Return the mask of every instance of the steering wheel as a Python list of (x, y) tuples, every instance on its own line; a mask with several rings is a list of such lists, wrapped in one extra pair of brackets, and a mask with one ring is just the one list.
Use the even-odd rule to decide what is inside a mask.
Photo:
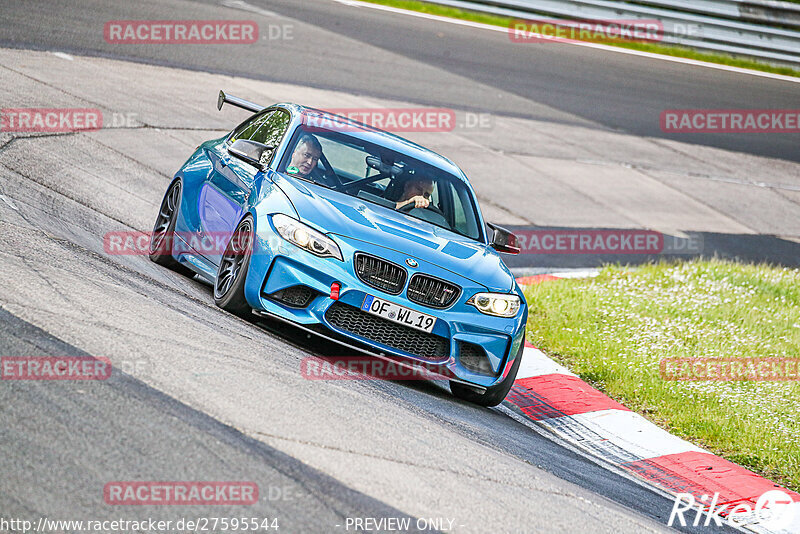
[(398, 212), (399, 211), (407, 213), (416, 208), (416, 206), (414, 202), (409, 202), (411, 203), (406, 204), (400, 208), (399, 208)]
[(444, 213), (436, 206), (430, 204), (425, 208), (416, 208), (415, 203), (411, 202), (402, 207), (397, 211), (405, 212), (407, 213), (414, 209), (427, 209), (432, 211), (444, 217)]

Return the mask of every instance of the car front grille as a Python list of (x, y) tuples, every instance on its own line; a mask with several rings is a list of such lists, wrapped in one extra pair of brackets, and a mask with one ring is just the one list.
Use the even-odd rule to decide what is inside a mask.
[(362, 253), (356, 253), (354, 258), (355, 260), (355, 270), (358, 277), (365, 283), (370, 286), (391, 294), (399, 294), (402, 290), (405, 284), (407, 276), (406, 270), (400, 266), (382, 259)]
[(460, 287), (456, 285), (437, 278), (422, 274), (415, 274), (411, 279), (407, 292), (408, 299), (418, 304), (436, 308), (446, 308), (453, 304), (458, 297), (461, 291)]
[(432, 361), (446, 360), (449, 355), (449, 340), (445, 338), (407, 327), (362, 311), (358, 308), (338, 302), (334, 302), (325, 313), (326, 320), (333, 326), (359, 336), (418, 357)]

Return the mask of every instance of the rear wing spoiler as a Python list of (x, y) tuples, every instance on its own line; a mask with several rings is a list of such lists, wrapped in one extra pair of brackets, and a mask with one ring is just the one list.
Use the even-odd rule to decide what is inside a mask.
[(267, 108), (265, 106), (261, 106), (235, 96), (225, 94), (221, 89), (218, 96), (217, 105), (218, 110), (221, 110), (223, 104), (227, 103), (255, 113), (257, 113)]

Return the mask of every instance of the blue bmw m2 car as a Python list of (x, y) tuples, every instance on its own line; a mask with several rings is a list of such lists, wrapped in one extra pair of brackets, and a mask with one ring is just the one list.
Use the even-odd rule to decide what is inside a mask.
[(379, 358), (432, 370), (448, 379), (454, 396), (485, 406), (495, 406), (505, 398), (516, 377), (524, 345), (527, 308), (523, 294), (498, 252), (519, 253), (513, 233), (485, 222), (467, 176), (451, 161), (403, 138), (333, 114), (292, 104), (277, 104), (266, 108), (220, 92), (218, 108), (227, 102), (255, 113), (226, 136), (203, 143), (177, 172), (162, 201), (151, 240), (150, 258), (159, 264), (202, 277), (213, 285), (215, 304), (230, 312), (280, 319)]

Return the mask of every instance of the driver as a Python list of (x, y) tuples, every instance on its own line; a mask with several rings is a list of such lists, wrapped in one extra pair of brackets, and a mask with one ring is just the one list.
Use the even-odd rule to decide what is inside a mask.
[(400, 200), (396, 202), (395, 209), (400, 209), (405, 206), (413, 203), (415, 208), (426, 208), (430, 205), (430, 201), (434, 186), (433, 180), (425, 178), (414, 178), (405, 182)]
[(322, 155), (322, 147), (318, 139), (314, 136), (310, 134), (304, 134), (299, 140), (296, 145), (289, 164), (287, 167), (287, 172), (298, 175), (305, 178), (309, 178), (313, 171), (317, 168), (317, 164)]

